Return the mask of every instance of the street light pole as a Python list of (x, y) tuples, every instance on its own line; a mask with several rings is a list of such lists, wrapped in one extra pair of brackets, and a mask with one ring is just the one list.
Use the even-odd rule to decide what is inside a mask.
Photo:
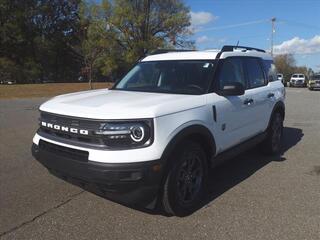
[(271, 40), (271, 56), (273, 56), (273, 39), (274, 41), (273, 37), (274, 39), (275, 27), (275, 23), (276, 19), (274, 16), (271, 20), (272, 25)]

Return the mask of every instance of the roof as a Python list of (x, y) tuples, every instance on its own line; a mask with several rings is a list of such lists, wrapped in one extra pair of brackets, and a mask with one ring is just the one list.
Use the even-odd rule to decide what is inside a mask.
[[(221, 50), (205, 50), (201, 51), (192, 51), (174, 52), (170, 52), (158, 54), (150, 55), (141, 60), (143, 62), (150, 61), (181, 60), (215, 60), (217, 55), (220, 51)], [(246, 56), (259, 57), (267, 60), (271, 60), (272, 58), (269, 53), (260, 52), (253, 50), (242, 51), (240, 50), (233, 50), (235, 51), (230, 51), (222, 52), (220, 59), (221, 59), (232, 56)]]
[(214, 60), (219, 51), (191, 51), (187, 52), (171, 52), (159, 54), (151, 55), (146, 57), (141, 61), (152, 61), (171, 60)]

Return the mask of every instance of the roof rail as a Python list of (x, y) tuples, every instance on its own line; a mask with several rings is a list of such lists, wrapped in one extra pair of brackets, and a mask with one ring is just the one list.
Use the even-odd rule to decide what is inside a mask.
[(148, 55), (152, 55), (165, 53), (174, 52), (185, 52), (194, 51), (196, 50), (181, 49), (157, 49), (149, 53)]
[(225, 45), (221, 50), (221, 52), (231, 52), (235, 50), (236, 49), (252, 50), (254, 50), (259, 52), (263, 52), (265, 53), (266, 51), (262, 49), (250, 47), (242, 46), (241, 46)]

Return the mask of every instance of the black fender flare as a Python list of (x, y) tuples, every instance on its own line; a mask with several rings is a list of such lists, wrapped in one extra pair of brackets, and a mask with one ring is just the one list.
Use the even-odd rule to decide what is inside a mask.
[(275, 112), (280, 111), (281, 115), (282, 113), (283, 119), (284, 121), (285, 117), (285, 105), (283, 101), (278, 101), (274, 106), (271, 114), (269, 119), (268, 128), (266, 129), (269, 129), (271, 122), (273, 116)]
[(210, 155), (214, 156), (216, 152), (216, 146), (214, 138), (212, 134), (208, 128), (202, 125), (198, 124), (194, 124), (186, 127), (181, 130), (170, 140), (162, 154), (161, 158), (162, 164), (162, 175), (159, 188), (158, 197), (163, 195), (162, 189), (163, 184), (164, 185), (167, 176), (171, 165), (169, 159), (171, 154), (173, 154), (175, 149), (185, 140), (192, 139), (197, 139), (200, 137), (202, 141), (201, 144), (205, 144), (204, 149), (207, 153), (208, 167), (210, 167)]
[(164, 165), (167, 165), (168, 160), (170, 156), (178, 146), (181, 143), (185, 140), (191, 139), (192, 140), (200, 141), (200, 144), (203, 146), (208, 158), (210, 161), (209, 157), (215, 155), (216, 151), (216, 147), (215, 140), (212, 134), (208, 128), (202, 125), (198, 124), (194, 124), (186, 127), (181, 130), (170, 140), (162, 154), (161, 159), (162, 160), (164, 161)]

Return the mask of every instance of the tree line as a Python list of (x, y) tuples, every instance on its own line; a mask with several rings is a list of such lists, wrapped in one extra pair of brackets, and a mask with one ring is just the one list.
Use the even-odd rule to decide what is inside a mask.
[[(20, 83), (63, 82), (86, 81), (114, 81), (119, 78), (138, 60), (154, 50), (160, 48), (182, 48), (195, 49), (194, 42), (188, 40), (190, 35), (190, 9), (185, 5), (183, 0), (105, 0), (101, 1), (71, 0), (0, 0), (0, 81), (12, 81)], [(312, 70), (305, 67), (297, 67), (293, 55), (288, 54), (275, 56), (275, 63), (279, 72), (283, 73), (287, 81), (293, 73), (303, 73), (310, 77)]]
[(104, 0), (98, 3), (94, 1), (76, 0), (0, 0), (0, 81), (14, 81), (18, 83), (62, 82), (104, 80), (114, 81), (130, 68), (134, 63), (147, 54), (157, 48), (194, 48), (194, 43), (188, 40), (190, 21), (189, 9), (182, 0)]
[(314, 71), (312, 69), (305, 66), (297, 66), (294, 56), (291, 54), (281, 54), (283, 55), (279, 55), (275, 56), (274, 61), (275, 64), (278, 72), (283, 74), (285, 81), (288, 82), (293, 74), (297, 73), (301, 73), (305, 75), (308, 79), (309, 78), (314, 74)]

